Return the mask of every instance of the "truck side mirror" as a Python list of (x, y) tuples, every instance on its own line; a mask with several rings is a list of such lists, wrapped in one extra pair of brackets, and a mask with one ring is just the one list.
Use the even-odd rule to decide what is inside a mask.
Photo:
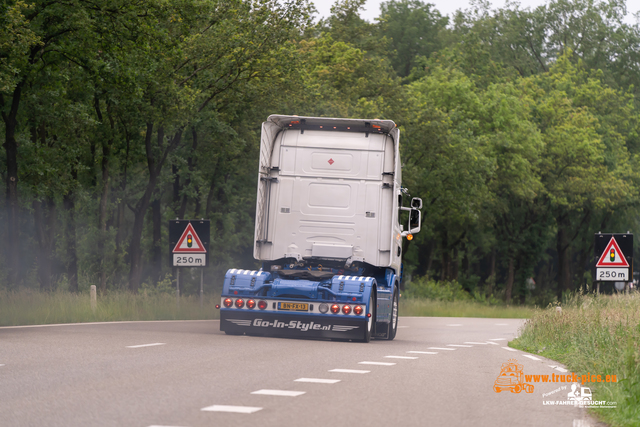
[(410, 213), (409, 224), (409, 231), (411, 234), (419, 232), (421, 227), (421, 213), (419, 210), (412, 208)]
[(422, 209), (423, 206), (421, 198), (414, 197), (411, 201), (411, 207), (415, 209)]

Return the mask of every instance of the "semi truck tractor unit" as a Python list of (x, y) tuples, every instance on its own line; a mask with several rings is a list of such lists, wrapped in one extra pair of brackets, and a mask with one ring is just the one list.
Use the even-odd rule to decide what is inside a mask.
[(416, 197), (407, 202), (408, 191), (401, 186), (401, 166), (399, 152), (399, 131), (393, 121), (324, 118), (272, 115), (262, 125), (255, 225), (254, 258), (262, 262), (261, 270), (229, 269), (225, 276), (220, 307), (220, 328), (227, 334), (291, 336), (368, 341), (373, 337), (393, 340), (397, 332), (399, 288), (402, 278), (402, 238), (420, 232), (422, 200)]

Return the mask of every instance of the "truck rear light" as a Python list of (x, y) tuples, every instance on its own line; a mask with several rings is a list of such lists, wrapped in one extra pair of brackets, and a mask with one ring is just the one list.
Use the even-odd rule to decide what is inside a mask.
[(244, 301), (240, 298), (238, 298), (235, 302), (236, 307), (238, 308), (242, 308), (244, 305)]
[(218, 305), (217, 303), (215, 306), (216, 309), (219, 309), (220, 307), (219, 303)]
[(329, 311), (329, 307), (328, 304), (324, 303), (321, 303), (319, 307), (319, 311), (323, 314), (325, 314)]
[(351, 312), (351, 306), (347, 304), (342, 307), (342, 312), (346, 315), (350, 314)]
[(258, 308), (262, 310), (264, 310), (266, 309), (268, 305), (266, 301), (262, 300), (258, 302)]
[(335, 314), (339, 313), (340, 309), (340, 306), (337, 304), (333, 304), (331, 307), (331, 311), (334, 315)]
[(229, 298), (226, 298), (224, 301), (224, 306), (227, 308), (231, 307), (233, 304), (233, 300)]
[(359, 306), (355, 306), (353, 310), (355, 315), (361, 315), (363, 313), (363, 309), (362, 307), (358, 305)]
[(256, 304), (254, 300), (251, 299), (247, 301), (247, 308), (251, 309), (255, 308)]

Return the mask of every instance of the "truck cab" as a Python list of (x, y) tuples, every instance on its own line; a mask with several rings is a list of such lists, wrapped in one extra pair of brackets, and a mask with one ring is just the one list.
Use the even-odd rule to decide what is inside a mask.
[[(387, 120), (338, 119), (273, 115), (262, 125), (255, 227), (254, 258), (263, 262), (260, 271), (230, 269), (225, 276), (221, 305), (221, 329), (229, 334), (246, 333), (266, 335), (296, 335), (369, 341), (371, 337), (394, 339), (397, 329), (399, 286), (402, 279), (402, 238), (420, 230), (422, 200), (413, 198), (409, 207), (402, 206), (408, 191), (402, 187), (399, 142), (400, 133), (394, 122)], [(401, 212), (409, 212), (406, 226), (401, 223)]]

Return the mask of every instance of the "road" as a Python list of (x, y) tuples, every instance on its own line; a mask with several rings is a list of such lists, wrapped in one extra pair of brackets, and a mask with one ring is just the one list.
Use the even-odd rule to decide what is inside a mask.
[[(597, 426), (584, 409), (568, 406), (543, 406), (543, 394), (571, 384), (535, 383), (533, 393), (494, 392), (493, 386), (503, 364), (512, 358), (524, 366), (524, 374), (561, 374), (563, 366), (542, 357), (508, 349), (507, 342), (517, 335), (522, 319), (422, 318), (401, 317), (396, 340), (360, 343), (235, 336), (227, 336), (219, 331), (219, 321), (136, 322), (0, 328), (0, 426), (185, 426), (405, 426)], [(560, 390), (553, 395), (561, 399), (568, 390)]]

